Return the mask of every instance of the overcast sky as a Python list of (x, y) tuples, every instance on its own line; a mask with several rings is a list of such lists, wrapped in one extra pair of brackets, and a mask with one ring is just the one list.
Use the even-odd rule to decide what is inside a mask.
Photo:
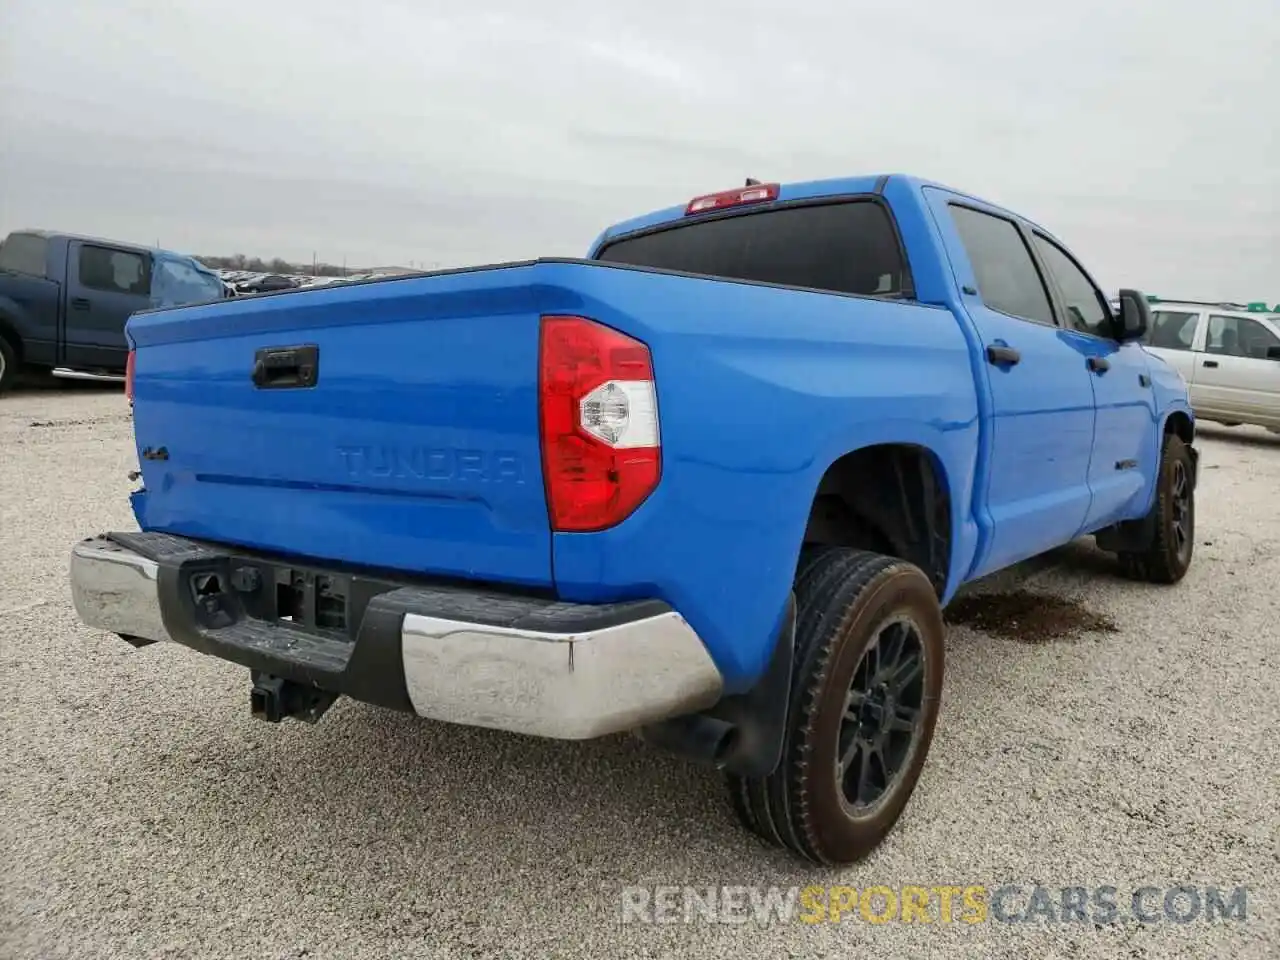
[(1167, 295), (1280, 300), (1280, 19), (1275, 0), (987, 0), (866, 3), (861, 0), (650, 0), (646, 3), (599, 0), (256, 0), (0, 0), (0, 230), (34, 225), (104, 235), (203, 253), (234, 253), (370, 265), (487, 262), (545, 254), (579, 255), (607, 223), (753, 177), (786, 180), (898, 171), (934, 178), (1018, 210), (1062, 236), (1108, 288), (1131, 285)]

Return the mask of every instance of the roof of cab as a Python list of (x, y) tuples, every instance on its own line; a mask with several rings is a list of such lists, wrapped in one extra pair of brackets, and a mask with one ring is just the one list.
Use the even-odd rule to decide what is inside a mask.
[(1147, 297), (1153, 311), (1165, 306), (1184, 307), (1207, 307), (1220, 314), (1241, 314), (1269, 316), (1273, 314), (1280, 314), (1280, 302), (1273, 307), (1268, 307), (1264, 301), (1254, 301), (1250, 304), (1227, 300), (1179, 300), (1175, 297), (1158, 297), (1153, 294)]
[(1274, 322), (1280, 321), (1280, 304), (1271, 309), (1250, 308), (1249, 305), (1230, 302), (1221, 302), (1165, 299), (1158, 298), (1148, 304), (1153, 312), (1168, 308), (1185, 308), (1192, 313), (1210, 312), (1216, 315), (1245, 317), (1250, 318), (1264, 318)]
[(83, 235), (43, 229), (25, 228), (12, 230), (10, 234), (19, 234), (39, 237), (46, 240), (65, 240), (86, 243), (106, 245), (128, 251), (147, 252), (156, 248), (150, 248), (139, 244), (88, 235)]
[[(931, 187), (946, 191), (1012, 217), (1040, 230), (1047, 235), (1052, 236), (1047, 230), (1025, 217), (992, 202), (939, 182), (906, 174), (897, 173), (834, 178), (781, 184), (776, 202), (781, 202), (856, 194), (881, 193), (889, 181), (901, 182), (916, 188)], [(688, 201), (683, 203), (648, 213), (614, 224), (602, 232), (591, 246), (592, 256), (606, 243), (620, 236), (684, 220)]]

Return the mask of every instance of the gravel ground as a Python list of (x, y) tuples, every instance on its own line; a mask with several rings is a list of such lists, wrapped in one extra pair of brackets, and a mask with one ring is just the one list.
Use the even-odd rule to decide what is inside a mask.
[[(847, 871), (812, 872), (738, 833), (712, 773), (653, 753), (628, 737), (574, 746), (433, 724), (343, 701), (316, 727), (251, 721), (246, 671), (171, 645), (140, 650), (78, 625), (66, 587), (67, 550), (84, 534), (133, 526), (126, 498), (135, 461), (124, 403), (117, 392), (83, 387), (23, 392), (0, 400), (0, 765), (0, 957), (622, 957), (1102, 957), (1273, 958), (1280, 955), (1280, 601), (1280, 436), (1204, 427), (1197, 559), (1182, 586), (1162, 589), (1119, 581), (1105, 556), (1080, 543), (978, 586), (979, 592), (1020, 587), (1073, 599), (1119, 624), (1121, 631), (1031, 644), (953, 627), (943, 712), (927, 770), (899, 827), (871, 861)], [(1144, 885), (1249, 885), (1245, 923), (985, 924), (622, 924), (620, 890), (631, 885), (1034, 884), (1111, 885), (1126, 893)]]

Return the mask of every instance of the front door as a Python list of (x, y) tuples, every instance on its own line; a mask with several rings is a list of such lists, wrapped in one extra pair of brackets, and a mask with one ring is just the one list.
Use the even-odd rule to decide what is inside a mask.
[(1055, 289), (1069, 338), (1080, 354), (1079, 362), (1089, 371), (1096, 412), (1092, 454), (1088, 472), (1091, 501), (1081, 532), (1090, 532), (1122, 519), (1132, 519), (1145, 513), (1159, 458), (1157, 417), (1149, 365), (1151, 359), (1137, 342), (1121, 345), (1114, 340), (1115, 323), (1109, 303), (1076, 260), (1058, 243), (1039, 232), (1033, 232), (1033, 245)]
[(991, 526), (988, 543), (969, 575), (980, 576), (1038, 554), (1072, 539), (1085, 521), (1091, 497), (1087, 476), (1094, 431), (1094, 404), (1089, 372), (1081, 355), (1056, 324), (1050, 296), (1020, 226), (999, 211), (927, 187), (931, 208), (946, 245), (967, 312), (980, 335), (994, 416), (984, 502)]
[(126, 321), (135, 311), (150, 308), (151, 256), (142, 252), (76, 241), (72, 243), (68, 258), (64, 336), (64, 364), (74, 368), (125, 370), (128, 350), (124, 332)]

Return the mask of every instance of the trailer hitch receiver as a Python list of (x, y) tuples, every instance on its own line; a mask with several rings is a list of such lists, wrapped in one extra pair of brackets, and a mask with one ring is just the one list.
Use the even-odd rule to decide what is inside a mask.
[(266, 721), (276, 723), (288, 718), (298, 719), (312, 724), (317, 723), (337, 698), (338, 694), (301, 684), (256, 670), (251, 672), (252, 686), (250, 693), (251, 715)]

